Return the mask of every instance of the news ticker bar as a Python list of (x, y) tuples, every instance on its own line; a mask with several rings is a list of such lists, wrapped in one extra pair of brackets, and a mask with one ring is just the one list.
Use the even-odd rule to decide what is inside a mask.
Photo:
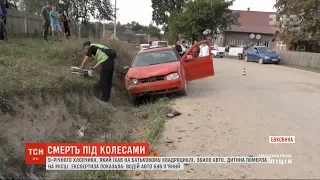
[(184, 164), (271, 164), (271, 157), (46, 157), (46, 169), (49, 170), (184, 170)]

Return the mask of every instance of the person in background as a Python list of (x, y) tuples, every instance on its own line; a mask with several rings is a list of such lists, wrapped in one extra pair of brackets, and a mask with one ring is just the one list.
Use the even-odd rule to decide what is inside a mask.
[(55, 37), (55, 36), (59, 38), (61, 38), (63, 36), (62, 31), (60, 24), (59, 18), (59, 14), (56, 10), (56, 7), (54, 6), (52, 6), (52, 11), (50, 13), (52, 33), (52, 36)]
[(84, 69), (89, 60), (93, 57), (98, 61), (94, 67), (88, 69), (94, 70), (101, 66), (100, 75), (100, 84), (102, 92), (102, 96), (101, 100), (106, 102), (109, 101), (111, 93), (112, 85), (112, 80), (114, 68), (114, 60), (116, 57), (116, 51), (105, 46), (100, 44), (93, 44), (89, 41), (87, 41), (83, 43), (83, 48), (87, 50), (87, 51), (86, 55), (82, 62), (81, 69)]
[(230, 48), (229, 45), (226, 45), (225, 50), (225, 56), (229, 56), (229, 52)]
[(62, 18), (63, 16), (63, 24), (65, 36), (67, 39), (70, 39), (70, 33), (71, 35), (69, 25), (70, 21), (70, 18), (67, 12), (68, 11), (63, 11)]
[[(200, 48), (198, 44), (197, 46), (195, 46), (192, 50), (191, 55), (194, 57), (192, 58), (197, 58), (198, 57), (200, 52)], [(193, 44), (193, 45), (199, 43), (195, 40)]]
[(50, 24), (51, 23), (50, 20), (50, 13), (52, 6), (50, 2), (48, 1), (46, 1), (46, 7), (45, 5), (42, 9), (42, 14), (41, 12), (43, 23), (43, 37), (46, 42), (48, 40), (48, 36)]
[[(0, 41), (8, 42), (8, 32), (7, 27), (3, 19), (3, 15), (4, 15), (2, 8), (0, 8)], [(2, 2), (3, 4), (2, 0), (0, 0), (1, 2), (0, 1), (0, 6), (2, 6)]]
[(210, 52), (209, 51), (209, 46), (205, 43), (201, 45), (200, 50), (199, 57), (204, 57), (209, 56)]
[(7, 23), (7, 19), (8, 13), (7, 9), (9, 9), (9, 2), (6, 0), (0, 0), (0, 6), (2, 10), (2, 15), (3, 13), (2, 17), (2, 21), (3, 20), (6, 25)]
[(181, 41), (178, 40), (175, 46), (176, 51), (178, 52), (180, 56), (182, 56), (182, 52)]
[(182, 51), (182, 55), (180, 56), (182, 56), (186, 53), (187, 49), (186, 45), (186, 41), (183, 40), (181, 45)]

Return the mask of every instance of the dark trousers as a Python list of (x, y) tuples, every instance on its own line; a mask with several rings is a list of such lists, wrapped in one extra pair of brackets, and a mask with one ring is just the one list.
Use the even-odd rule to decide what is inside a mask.
[(8, 30), (6, 25), (3, 19), (0, 19), (0, 40), (3, 40), (8, 41)]
[(47, 40), (48, 39), (48, 35), (49, 31), (50, 23), (51, 22), (47, 21), (43, 24), (43, 36), (44, 40)]
[(68, 38), (70, 37), (70, 32), (71, 34), (70, 30), (69, 25), (68, 23), (64, 23), (64, 29), (65, 33)]
[(114, 59), (108, 59), (108, 60), (104, 62), (101, 64), (100, 77), (100, 84), (102, 92), (102, 99), (100, 100), (107, 102), (110, 98), (112, 86), (112, 82), (114, 67)]

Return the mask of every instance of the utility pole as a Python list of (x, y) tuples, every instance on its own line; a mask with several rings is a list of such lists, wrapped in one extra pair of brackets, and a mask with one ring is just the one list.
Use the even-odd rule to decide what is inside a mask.
[(115, 0), (115, 9), (114, 22), (114, 37), (112, 38), (116, 39), (116, 32), (117, 26), (116, 28), (117, 24), (116, 18), (117, 14), (117, 8), (116, 4), (117, 0)]

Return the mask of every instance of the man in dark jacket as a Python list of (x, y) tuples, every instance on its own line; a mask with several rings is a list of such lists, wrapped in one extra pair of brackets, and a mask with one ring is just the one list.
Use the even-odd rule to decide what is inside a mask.
[[(0, 0), (0, 8), (1, 6), (0, 11), (0, 41), (4, 41), (8, 42), (8, 32), (7, 27), (3, 19), (3, 18), (5, 15), (3, 12), (3, 2), (4, 1)], [(4, 9), (6, 9), (5, 7)]]
[(89, 69), (93, 70), (97, 69), (99, 66), (101, 67), (100, 72), (100, 84), (102, 92), (102, 96), (101, 100), (106, 102), (109, 101), (111, 93), (112, 86), (112, 82), (114, 67), (114, 60), (117, 56), (116, 51), (105, 46), (100, 44), (93, 44), (89, 41), (87, 41), (83, 43), (83, 49), (84, 47), (87, 51), (86, 55), (82, 62), (81, 69), (84, 69), (89, 60), (92, 58), (96, 59), (97, 61), (96, 65)]
[(52, 4), (48, 1), (46, 1), (46, 6), (42, 7), (41, 14), (43, 22), (43, 36), (44, 40), (46, 40), (47, 42), (48, 38), (49, 29), (51, 22), (50, 17), (50, 13), (52, 6)]
[(7, 0), (0, 0), (0, 6), (2, 10), (3, 15), (2, 16), (2, 20), (3, 20), (6, 25), (7, 23), (6, 22), (8, 14), (7, 8), (8, 9), (9, 8), (9, 4)]
[(181, 57), (183, 53), (182, 51), (181, 42), (178, 40), (176, 45), (175, 48), (177, 52), (178, 52)]

